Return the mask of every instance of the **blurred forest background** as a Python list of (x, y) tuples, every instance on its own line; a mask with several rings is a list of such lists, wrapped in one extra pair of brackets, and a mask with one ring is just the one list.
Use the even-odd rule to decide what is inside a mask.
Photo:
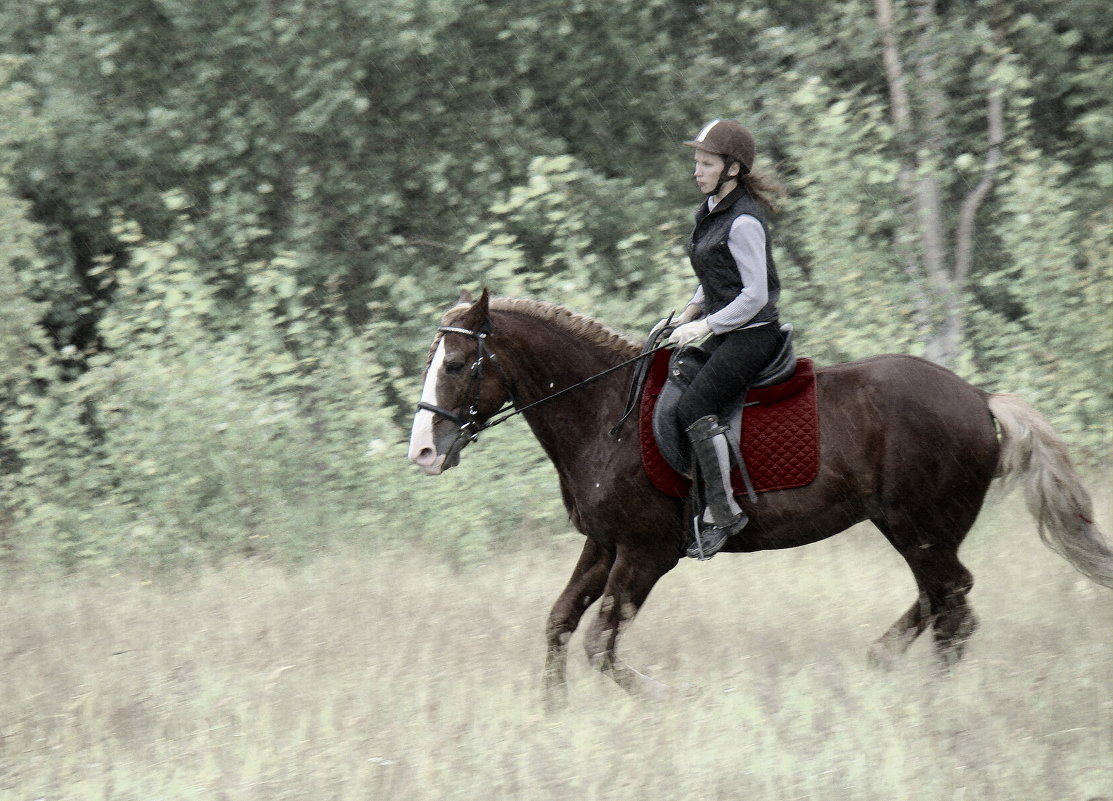
[(790, 194), (773, 227), (784, 291), (781, 314), (798, 328), (798, 350), (825, 364), (890, 351), (928, 355), (988, 390), (1018, 392), (1049, 416), (1084, 466), (1108, 468), (1113, 384), (1113, 204), (1113, 19), (1105, 0), (871, 0), (710, 3), (661, 0), (373, 0), (208, 0), (0, 0), (0, 560), (13, 570), (46, 566), (149, 570), (202, 564), (243, 553), (296, 562), (331, 542), (426, 544), (466, 562), (502, 543), (568, 529), (551, 469), (524, 425), (506, 425), (469, 451), (464, 466), (439, 480), (421, 480), (404, 460), (409, 422), (435, 320), (462, 287), (553, 300), (635, 335), (686, 301), (694, 284), (682, 250), (696, 201), (688, 149), (677, 146), (712, 117), (738, 117), (757, 134), (760, 159), (779, 170)]

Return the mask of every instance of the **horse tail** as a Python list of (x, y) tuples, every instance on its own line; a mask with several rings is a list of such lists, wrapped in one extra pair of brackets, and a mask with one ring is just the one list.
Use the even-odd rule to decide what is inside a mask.
[(1067, 560), (1080, 572), (1102, 586), (1113, 588), (1113, 549), (1103, 533), (1095, 524), (1091, 499), (1070, 461), (1065, 444), (1044, 416), (1017, 395), (999, 394), (989, 396), (988, 408), (999, 425), (1001, 444), (997, 475), (1009, 486), (1017, 480), (1022, 481), (1027, 507), (1037, 522), (1040, 536), (1044, 543)]

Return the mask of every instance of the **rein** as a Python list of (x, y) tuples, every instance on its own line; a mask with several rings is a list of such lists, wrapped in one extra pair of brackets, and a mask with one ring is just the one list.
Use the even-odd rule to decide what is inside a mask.
[[(455, 333), (470, 337), (477, 342), (477, 356), (470, 369), (469, 393), (471, 399), (465, 416), (421, 400), (417, 405), (418, 410), (425, 410), (441, 416), (456, 424), (460, 430), (456, 440), (450, 448), (450, 452), (457, 450), (467, 443), (476, 441), (480, 433), (530, 409), (553, 400), (628, 366), (671, 346), (663, 345), (646, 350), (631, 358), (551, 394), (523, 406), (519, 406), (513, 396), (508, 377), (486, 342), (490, 334), (489, 330), (473, 330), (452, 326), (440, 326), (437, 330), (442, 333)], [(511, 395), (511, 402), (494, 412), (491, 418), (484, 422), (478, 421), (478, 404), (480, 396), (480, 385), (484, 370), (484, 365), (489, 359), (498, 369)]]

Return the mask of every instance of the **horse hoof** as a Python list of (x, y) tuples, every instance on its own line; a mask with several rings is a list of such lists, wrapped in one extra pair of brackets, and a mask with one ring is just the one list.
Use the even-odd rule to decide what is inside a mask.
[(896, 660), (894, 655), (886, 646), (879, 642), (875, 642), (869, 648), (867, 652), (867, 660), (870, 667), (876, 669), (887, 671), (892, 670), (895, 666)]
[(542, 708), (545, 715), (550, 716), (558, 714), (566, 710), (569, 706), (568, 692), (566, 686), (558, 687), (545, 687), (542, 693)]

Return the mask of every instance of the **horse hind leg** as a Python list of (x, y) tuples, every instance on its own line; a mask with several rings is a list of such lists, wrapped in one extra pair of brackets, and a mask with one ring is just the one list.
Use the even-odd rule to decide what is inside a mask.
[(956, 557), (953, 561), (954, 570), (951, 575), (957, 580), (948, 583), (932, 603), (934, 612), (933, 623), (933, 631), (937, 654), (944, 667), (953, 667), (964, 656), (967, 645), (977, 628), (977, 620), (967, 600), (967, 596), (973, 585), (972, 576)]
[(908, 611), (885, 632), (870, 648), (869, 656), (872, 664), (888, 667), (909, 648), (918, 636), (931, 626), (937, 656), (942, 666), (951, 667), (963, 657), (968, 642), (977, 628), (977, 620), (966, 598), (973, 586), (973, 576), (958, 559), (957, 548), (972, 523), (953, 525), (948, 536), (927, 536), (923, 530), (907, 529), (900, 531), (884, 521), (875, 523), (903, 556), (911, 569), (918, 587), (918, 597)]
[(931, 625), (930, 602), (921, 594), (908, 610), (876, 641), (869, 647), (868, 660), (872, 666), (887, 669), (893, 668), (897, 658), (903, 655), (924, 630)]

